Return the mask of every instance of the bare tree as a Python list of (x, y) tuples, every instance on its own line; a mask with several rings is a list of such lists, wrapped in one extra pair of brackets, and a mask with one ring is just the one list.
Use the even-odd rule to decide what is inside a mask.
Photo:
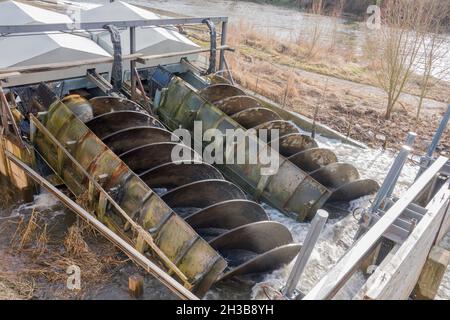
[[(305, 56), (307, 58), (314, 58), (318, 52), (321, 40), (323, 36), (324, 28), (321, 19), (313, 19), (312, 24), (306, 35), (308, 36), (306, 49), (307, 49)], [(311, 13), (315, 15), (323, 15), (324, 5), (323, 0), (312, 0), (311, 7)]]
[(434, 86), (438, 82), (447, 75), (450, 67), (445, 63), (445, 59), (448, 53), (448, 41), (445, 34), (446, 29), (443, 21), (450, 12), (448, 3), (441, 0), (428, 0), (428, 5), (426, 9), (429, 14), (424, 15), (423, 20), (419, 23), (427, 34), (422, 40), (419, 57), (419, 64), (418, 69), (421, 70), (419, 101), (417, 108), (416, 119), (416, 124), (418, 123), (424, 100), (430, 88)]
[(393, 0), (385, 2), (382, 12), (382, 27), (375, 34), (378, 50), (376, 57), (377, 61), (376, 77), (380, 86), (387, 93), (387, 102), (385, 116), (386, 119), (390, 119), (393, 109), (402, 93), (407, 85), (415, 66), (424, 35), (424, 29), (417, 26), (417, 22), (423, 20), (426, 13), (426, 9), (427, 0)]

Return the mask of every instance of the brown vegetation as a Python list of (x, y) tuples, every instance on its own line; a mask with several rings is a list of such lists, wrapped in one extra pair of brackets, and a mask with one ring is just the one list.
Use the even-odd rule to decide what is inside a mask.
[(386, 93), (387, 98), (385, 118), (389, 120), (400, 96), (411, 83), (410, 79), (413, 75), (415, 68), (419, 67), (421, 60), (424, 60), (424, 75), (420, 78), (419, 89), (420, 99), (418, 109), (421, 109), (423, 99), (430, 84), (431, 74), (436, 64), (440, 62), (436, 58), (436, 47), (428, 45), (430, 36), (434, 40), (430, 43), (437, 44), (436, 37), (440, 32), (441, 22), (446, 13), (447, 5), (443, 5), (439, 0), (399, 0), (385, 2), (381, 12), (382, 24), (377, 30), (373, 30), (369, 35), (374, 43), (372, 57), (377, 67), (375, 71), (377, 83)]
[[(426, 149), (437, 127), (443, 113), (442, 104), (430, 102), (422, 112), (422, 117), (416, 126), (415, 115), (417, 108), (417, 99), (400, 97), (392, 111), (391, 120), (384, 120), (384, 111), (386, 104), (386, 97), (382, 90), (376, 86), (377, 82), (375, 71), (378, 66), (370, 61), (370, 56), (373, 50), (368, 44), (363, 50), (362, 54), (357, 54), (352, 46), (332, 46), (328, 43), (318, 42), (315, 55), (311, 55), (310, 44), (296, 41), (286, 41), (269, 34), (260, 32), (255, 28), (241, 21), (230, 26), (228, 43), (237, 50), (233, 53), (227, 53), (228, 64), (237, 83), (282, 105), (313, 119), (317, 104), (321, 104), (317, 117), (318, 121), (371, 146), (397, 149), (409, 131), (416, 131), (419, 136), (415, 151), (422, 152)], [(426, 94), (428, 98), (446, 102), (450, 97), (450, 83), (435, 81)], [(202, 46), (207, 46), (208, 34), (197, 29), (190, 29), (190, 36)], [(412, 75), (407, 90), (410, 94), (420, 94), (420, 75)], [(450, 151), (450, 135), (448, 131), (443, 138), (439, 151), (445, 154)], [(326, 80), (329, 79), (328, 88), (324, 90)]]
[[(49, 225), (43, 213), (34, 209), (29, 217), (21, 216), (16, 224), (15, 230), (11, 239), (11, 248), (12, 260), (24, 259), (24, 264), (20, 267), (13, 262), (4, 265), (5, 269), (9, 266), (11, 270), (4, 271), (0, 267), (0, 299), (30, 299), (34, 297), (39, 297), (43, 294), (47, 297), (58, 298), (83, 298), (86, 293), (91, 292), (98, 286), (108, 282), (116, 267), (125, 262), (117, 259), (118, 251), (107, 242), (98, 237), (91, 227), (82, 221), (78, 221), (67, 229), (66, 233), (61, 239), (52, 239), (53, 233), (49, 232), (53, 226)], [(70, 290), (65, 286), (68, 276), (66, 272), (68, 267), (75, 265), (81, 269), (81, 290)], [(96, 242), (95, 247), (98, 252), (92, 249), (88, 243), (89, 239)], [(45, 292), (38, 292), (42, 287)]]

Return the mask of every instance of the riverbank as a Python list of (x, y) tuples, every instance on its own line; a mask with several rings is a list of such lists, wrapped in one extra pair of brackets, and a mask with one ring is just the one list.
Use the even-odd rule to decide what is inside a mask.
[[(363, 18), (369, 5), (373, 4), (377, 1), (369, 0), (350, 0), (339, 2), (341, 1), (334, 1), (324, 1), (325, 12), (328, 14), (332, 14), (334, 8), (342, 3), (343, 7), (342, 9), (345, 14), (359, 20)], [(236, 0), (239, 1), (254, 2), (260, 4), (267, 4), (291, 9), (300, 10), (307, 12), (312, 9), (311, 8), (313, 0)]]
[[(144, 293), (141, 299), (174, 299), (174, 295), (152, 276), (137, 266), (125, 255), (91, 227), (79, 219), (53, 196), (44, 192), (36, 195), (33, 202), (25, 204), (16, 199), (12, 198), (7, 188), (3, 186), (0, 189), (0, 200), (9, 200), (5, 202), (0, 202), (0, 269), (0, 300), (27, 300), (31, 299), (46, 300), (74, 299), (93, 300), (123, 300), (136, 299), (128, 293), (128, 279), (131, 275), (140, 274), (144, 279)], [(80, 289), (67, 287), (69, 275), (67, 272), (69, 266), (78, 266), (80, 271)]]
[[(270, 34), (260, 32), (250, 25), (241, 22), (231, 24), (229, 34), (229, 44), (237, 50), (233, 53), (227, 53), (228, 62), (236, 82), (246, 88), (275, 101), (288, 109), (317, 120), (350, 137), (363, 142), (374, 148), (380, 147), (395, 150), (399, 149), (409, 131), (414, 131), (419, 135), (415, 147), (415, 153), (423, 153), (427, 148), (446, 108), (446, 101), (450, 101), (450, 83), (442, 81), (430, 89), (418, 122), (415, 118), (419, 99), (417, 95), (420, 88), (420, 81), (417, 77), (412, 80), (407, 92), (401, 96), (390, 120), (385, 120), (384, 115), (386, 103), (386, 95), (376, 84), (375, 65), (371, 65), (367, 56), (370, 52), (364, 51), (357, 55), (353, 46), (344, 46), (337, 36), (335, 44), (312, 43), (307, 37), (294, 42), (282, 40)], [(200, 29), (190, 29), (187, 34), (200, 45), (207, 46), (209, 37), (207, 31)], [(450, 132), (446, 131), (438, 150), (444, 155), (450, 154)]]
[[(387, 102), (386, 94), (378, 87), (376, 59), (373, 59), (374, 48), (370, 36), (370, 31), (361, 23), (340, 18), (310, 14), (242, 1), (213, 1), (213, 5), (207, 6), (194, 0), (178, 0), (170, 3), (157, 1), (151, 3), (152, 7), (165, 10), (166, 14), (170, 11), (191, 15), (226, 15), (230, 17), (229, 44), (237, 50), (233, 53), (226, 53), (228, 62), (237, 83), (279, 103), (291, 110), (317, 120), (350, 137), (361, 141), (375, 148), (386, 148), (397, 152), (409, 131), (413, 131), (419, 134), (413, 151), (421, 155), (427, 148), (450, 99), (450, 82), (440, 81), (429, 88), (419, 120), (416, 124), (416, 117), (420, 88), (420, 77), (414, 75), (398, 101), (390, 120), (384, 120), (384, 114)], [(201, 29), (187, 29), (189, 36), (200, 45), (205, 47), (209, 46), (209, 34), (205, 27)], [(448, 155), (450, 151), (450, 134), (447, 130), (437, 150), (444, 155)], [(132, 1), (143, 6), (150, 6), (147, 1)], [(258, 12), (259, 20), (250, 12)], [(444, 65), (449, 58), (447, 55)]]

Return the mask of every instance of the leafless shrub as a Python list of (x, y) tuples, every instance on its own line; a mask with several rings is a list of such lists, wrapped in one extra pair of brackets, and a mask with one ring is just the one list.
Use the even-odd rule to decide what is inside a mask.
[(425, 37), (430, 30), (426, 23), (430, 18), (430, 13), (427, 7), (429, 1), (421, 0), (394, 0), (386, 2), (382, 10), (382, 25), (381, 29), (374, 32), (372, 40), (376, 41), (377, 53), (375, 57), (377, 60), (376, 76), (379, 86), (387, 93), (387, 102), (385, 116), (386, 119), (390, 119), (393, 109), (397, 102), (401, 94), (407, 86), (416, 65), (419, 54)]
[(445, 34), (446, 28), (443, 21), (450, 13), (449, 5), (445, 1), (439, 0), (429, 0), (425, 11), (429, 13), (423, 16), (423, 21), (420, 21), (420, 25), (427, 34), (422, 40), (419, 57), (418, 61), (419, 65), (418, 69), (421, 70), (420, 79), (420, 87), (419, 102), (417, 107), (416, 120), (416, 125), (419, 120), (420, 114), (423, 104), (424, 99), (427, 95), (430, 88), (448, 75), (450, 68), (444, 60), (448, 53), (448, 42)]
[[(323, 22), (319, 19), (315, 18), (311, 20), (311, 25), (306, 29), (301, 31), (297, 39), (297, 44), (303, 47), (304, 51), (304, 58), (308, 59), (312, 59), (316, 57), (320, 50), (321, 41), (324, 35), (324, 27)], [(309, 12), (314, 15), (322, 15), (324, 12), (324, 0), (312, 0), (311, 8)]]
[(32, 298), (35, 290), (35, 285), (34, 281), (25, 278), (14, 273), (0, 272), (0, 300), (28, 300)]

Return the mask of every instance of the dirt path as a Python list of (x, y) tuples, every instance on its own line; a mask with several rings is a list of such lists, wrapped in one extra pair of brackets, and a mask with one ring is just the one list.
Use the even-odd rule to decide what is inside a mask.
[[(331, 88), (334, 90), (339, 90), (353, 96), (361, 98), (375, 99), (375, 104), (372, 104), (373, 107), (382, 108), (386, 107), (378, 102), (385, 100), (386, 94), (381, 88), (366, 84), (359, 83), (330, 76), (307, 71), (300, 69), (295, 69), (296, 74), (307, 81), (316, 83), (316, 85)], [(426, 98), (424, 99), (423, 110), (433, 111), (442, 111), (447, 108), (447, 104), (436, 100)], [(400, 97), (399, 102), (404, 105), (408, 105), (412, 106), (417, 105), (419, 101), (419, 97), (406, 93), (402, 93)], [(279, 66), (282, 67), (288, 69), (286, 66)]]

